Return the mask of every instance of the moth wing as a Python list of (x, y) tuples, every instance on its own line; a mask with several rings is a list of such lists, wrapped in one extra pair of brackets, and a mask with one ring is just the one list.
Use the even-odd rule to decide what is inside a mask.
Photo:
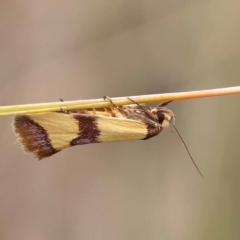
[(97, 141), (100, 142), (109, 142), (126, 141), (131, 140), (144, 139), (146, 136), (148, 132), (147, 125), (139, 121), (124, 118), (104, 117), (98, 117), (97, 120), (97, 126), (100, 131), (99, 136), (98, 134)]
[(18, 137), (18, 140), (22, 145), (25, 152), (31, 152), (39, 159), (50, 156), (55, 153), (61, 150), (70, 146), (69, 144), (72, 139), (78, 137), (78, 122), (73, 118), (69, 115), (61, 113), (51, 112), (53, 113), (40, 113), (36, 114), (24, 115), (14, 117), (13, 122), (13, 128), (15, 132)]
[(51, 112), (49, 113), (42, 113), (27, 115), (17, 116), (14, 118), (13, 125), (14, 130), (18, 137), (18, 139), (26, 152), (31, 152), (39, 159), (50, 156), (65, 148), (76, 145), (80, 145), (92, 143), (122, 141), (142, 139), (145, 139), (148, 133), (148, 126), (142, 122), (130, 119), (100, 116), (75, 113), (70, 114)]

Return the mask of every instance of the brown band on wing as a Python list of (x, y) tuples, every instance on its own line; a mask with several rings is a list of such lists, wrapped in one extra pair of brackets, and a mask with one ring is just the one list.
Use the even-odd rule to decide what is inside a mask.
[(148, 124), (147, 131), (147, 136), (141, 140), (146, 140), (157, 135), (162, 131), (162, 127), (161, 126), (153, 127), (149, 125)]
[(98, 129), (97, 122), (97, 117), (95, 116), (87, 116), (75, 115), (74, 118), (78, 121), (79, 129), (79, 137), (76, 138), (71, 141), (70, 144), (71, 146), (87, 144), (94, 143), (98, 143), (98, 137), (100, 134), (100, 130)]
[(15, 131), (15, 132), (19, 137), (19, 142), (21, 142), (26, 152), (31, 152), (39, 159), (41, 159), (45, 157), (48, 157), (58, 152), (57, 150), (53, 148), (51, 144), (51, 140), (49, 139), (48, 134), (44, 128), (35, 122), (29, 117), (25, 115), (21, 116), (16, 116), (14, 119), (13, 124)]

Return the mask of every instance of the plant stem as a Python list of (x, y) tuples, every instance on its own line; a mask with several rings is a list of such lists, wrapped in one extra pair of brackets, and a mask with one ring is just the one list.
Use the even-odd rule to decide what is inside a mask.
[[(51, 112), (65, 110), (73, 110), (80, 109), (99, 108), (108, 107), (111, 105), (109, 101), (102, 98), (101, 99), (81, 100), (74, 101), (56, 102), (46, 103), (32, 104), (18, 105), (6, 106), (0, 107), (0, 116), (9, 116), (27, 114), (46, 112)], [(240, 94), (240, 86), (234, 86), (236, 87), (221, 88), (217, 89), (194, 91), (174, 93), (156, 94), (135, 96), (128, 97), (139, 103), (149, 103), (165, 101), (174, 100), (181, 100), (197, 98), (201, 98), (218, 96), (234, 94)], [(112, 98), (113, 102), (117, 105), (127, 105), (133, 103), (125, 97), (119, 97), (117, 98)]]

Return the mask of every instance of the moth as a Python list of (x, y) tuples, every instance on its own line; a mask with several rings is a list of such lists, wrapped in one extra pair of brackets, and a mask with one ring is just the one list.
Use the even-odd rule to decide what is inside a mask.
[(165, 107), (171, 101), (163, 102), (153, 108), (140, 104), (129, 98), (134, 104), (123, 106), (116, 106), (108, 96), (103, 99), (110, 101), (112, 106), (107, 108), (91, 109), (82, 109), (71, 111), (65, 111), (40, 113), (34, 114), (15, 116), (13, 122), (13, 128), (18, 138), (18, 140), (22, 145), (25, 152), (31, 152), (39, 159), (48, 157), (64, 149), (72, 146), (96, 143), (113, 142), (135, 140), (146, 140), (159, 134), (165, 128), (172, 124), (183, 143), (193, 163), (202, 177), (203, 176), (193, 159), (182, 137), (174, 125), (175, 117), (172, 111)]
[(22, 145), (25, 152), (31, 152), (39, 159), (48, 157), (66, 148), (73, 146), (94, 143), (113, 142), (135, 140), (146, 140), (159, 134), (163, 129), (168, 127), (171, 121), (175, 120), (173, 112), (165, 107), (170, 102), (164, 102), (153, 108), (148, 107), (143, 104), (137, 104), (134, 100), (130, 99), (133, 103), (132, 105), (120, 106), (116, 106), (108, 96), (104, 98), (112, 103), (111, 107), (96, 109), (81, 109), (74, 111), (65, 111), (40, 113), (34, 114), (15, 116), (13, 122), (13, 128), (18, 138), (18, 140)]

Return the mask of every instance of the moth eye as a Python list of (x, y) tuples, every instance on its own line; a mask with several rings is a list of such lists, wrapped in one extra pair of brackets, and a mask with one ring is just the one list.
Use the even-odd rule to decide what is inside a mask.
[(158, 118), (158, 122), (161, 123), (165, 120), (165, 118), (164, 114), (159, 111), (157, 113)]

